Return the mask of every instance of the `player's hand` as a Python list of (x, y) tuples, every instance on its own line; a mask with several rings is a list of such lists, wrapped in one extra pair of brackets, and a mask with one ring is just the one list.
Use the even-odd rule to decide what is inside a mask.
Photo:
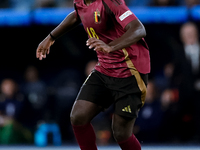
[(101, 51), (105, 53), (109, 53), (112, 52), (112, 47), (108, 45), (101, 40), (94, 38), (90, 38), (86, 41), (86, 45), (89, 46), (89, 49), (92, 49), (93, 47), (94, 51)]
[(50, 46), (54, 43), (54, 39), (53, 41), (50, 36), (47, 36), (38, 46), (36, 52), (36, 58), (39, 58), (39, 60), (43, 60), (41, 59), (46, 58), (46, 54), (49, 54), (50, 50)]

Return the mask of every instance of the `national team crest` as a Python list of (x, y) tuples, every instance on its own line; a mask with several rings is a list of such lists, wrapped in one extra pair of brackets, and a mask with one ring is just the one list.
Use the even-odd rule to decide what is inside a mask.
[(100, 23), (101, 21), (100, 11), (97, 9), (94, 13), (94, 17), (95, 23)]

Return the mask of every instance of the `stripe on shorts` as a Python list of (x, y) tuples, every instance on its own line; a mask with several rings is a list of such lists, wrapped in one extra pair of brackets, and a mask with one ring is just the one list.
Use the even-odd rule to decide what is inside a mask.
[(126, 48), (122, 49), (125, 56), (125, 60), (127, 65), (130, 70), (131, 74), (135, 76), (138, 86), (141, 92), (141, 97), (142, 105), (144, 105), (146, 96), (146, 88), (145, 84), (140, 75), (138, 71), (135, 67), (130, 58), (129, 59), (129, 55), (126, 49), (124, 49)]

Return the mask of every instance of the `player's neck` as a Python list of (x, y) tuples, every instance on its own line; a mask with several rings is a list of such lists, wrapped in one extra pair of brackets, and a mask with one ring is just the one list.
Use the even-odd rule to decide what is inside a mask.
[(96, 0), (84, 0), (84, 3), (88, 6)]

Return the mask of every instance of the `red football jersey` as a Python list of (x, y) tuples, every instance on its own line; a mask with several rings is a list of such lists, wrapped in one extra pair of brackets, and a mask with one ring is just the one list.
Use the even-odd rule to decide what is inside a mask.
[[(97, 0), (92, 3), (88, 6), (84, 3), (84, 0), (73, 0), (76, 6), (77, 16), (80, 18), (86, 32), (88, 33), (88, 37), (94, 37), (99, 39), (103, 41), (107, 44), (116, 39), (120, 37), (126, 32), (124, 29), (127, 24), (138, 18), (130, 10), (125, 4), (124, 0)], [(97, 51), (98, 63), (95, 68), (98, 71), (104, 74), (109, 76), (121, 78), (128, 77), (134, 74), (133, 71), (137, 70), (141, 73), (145, 74), (150, 72), (150, 59), (148, 47), (144, 39), (142, 39), (135, 44), (134, 44), (129, 47), (106, 54), (100, 51)], [(103, 4), (105, 2), (109, 9)]]

